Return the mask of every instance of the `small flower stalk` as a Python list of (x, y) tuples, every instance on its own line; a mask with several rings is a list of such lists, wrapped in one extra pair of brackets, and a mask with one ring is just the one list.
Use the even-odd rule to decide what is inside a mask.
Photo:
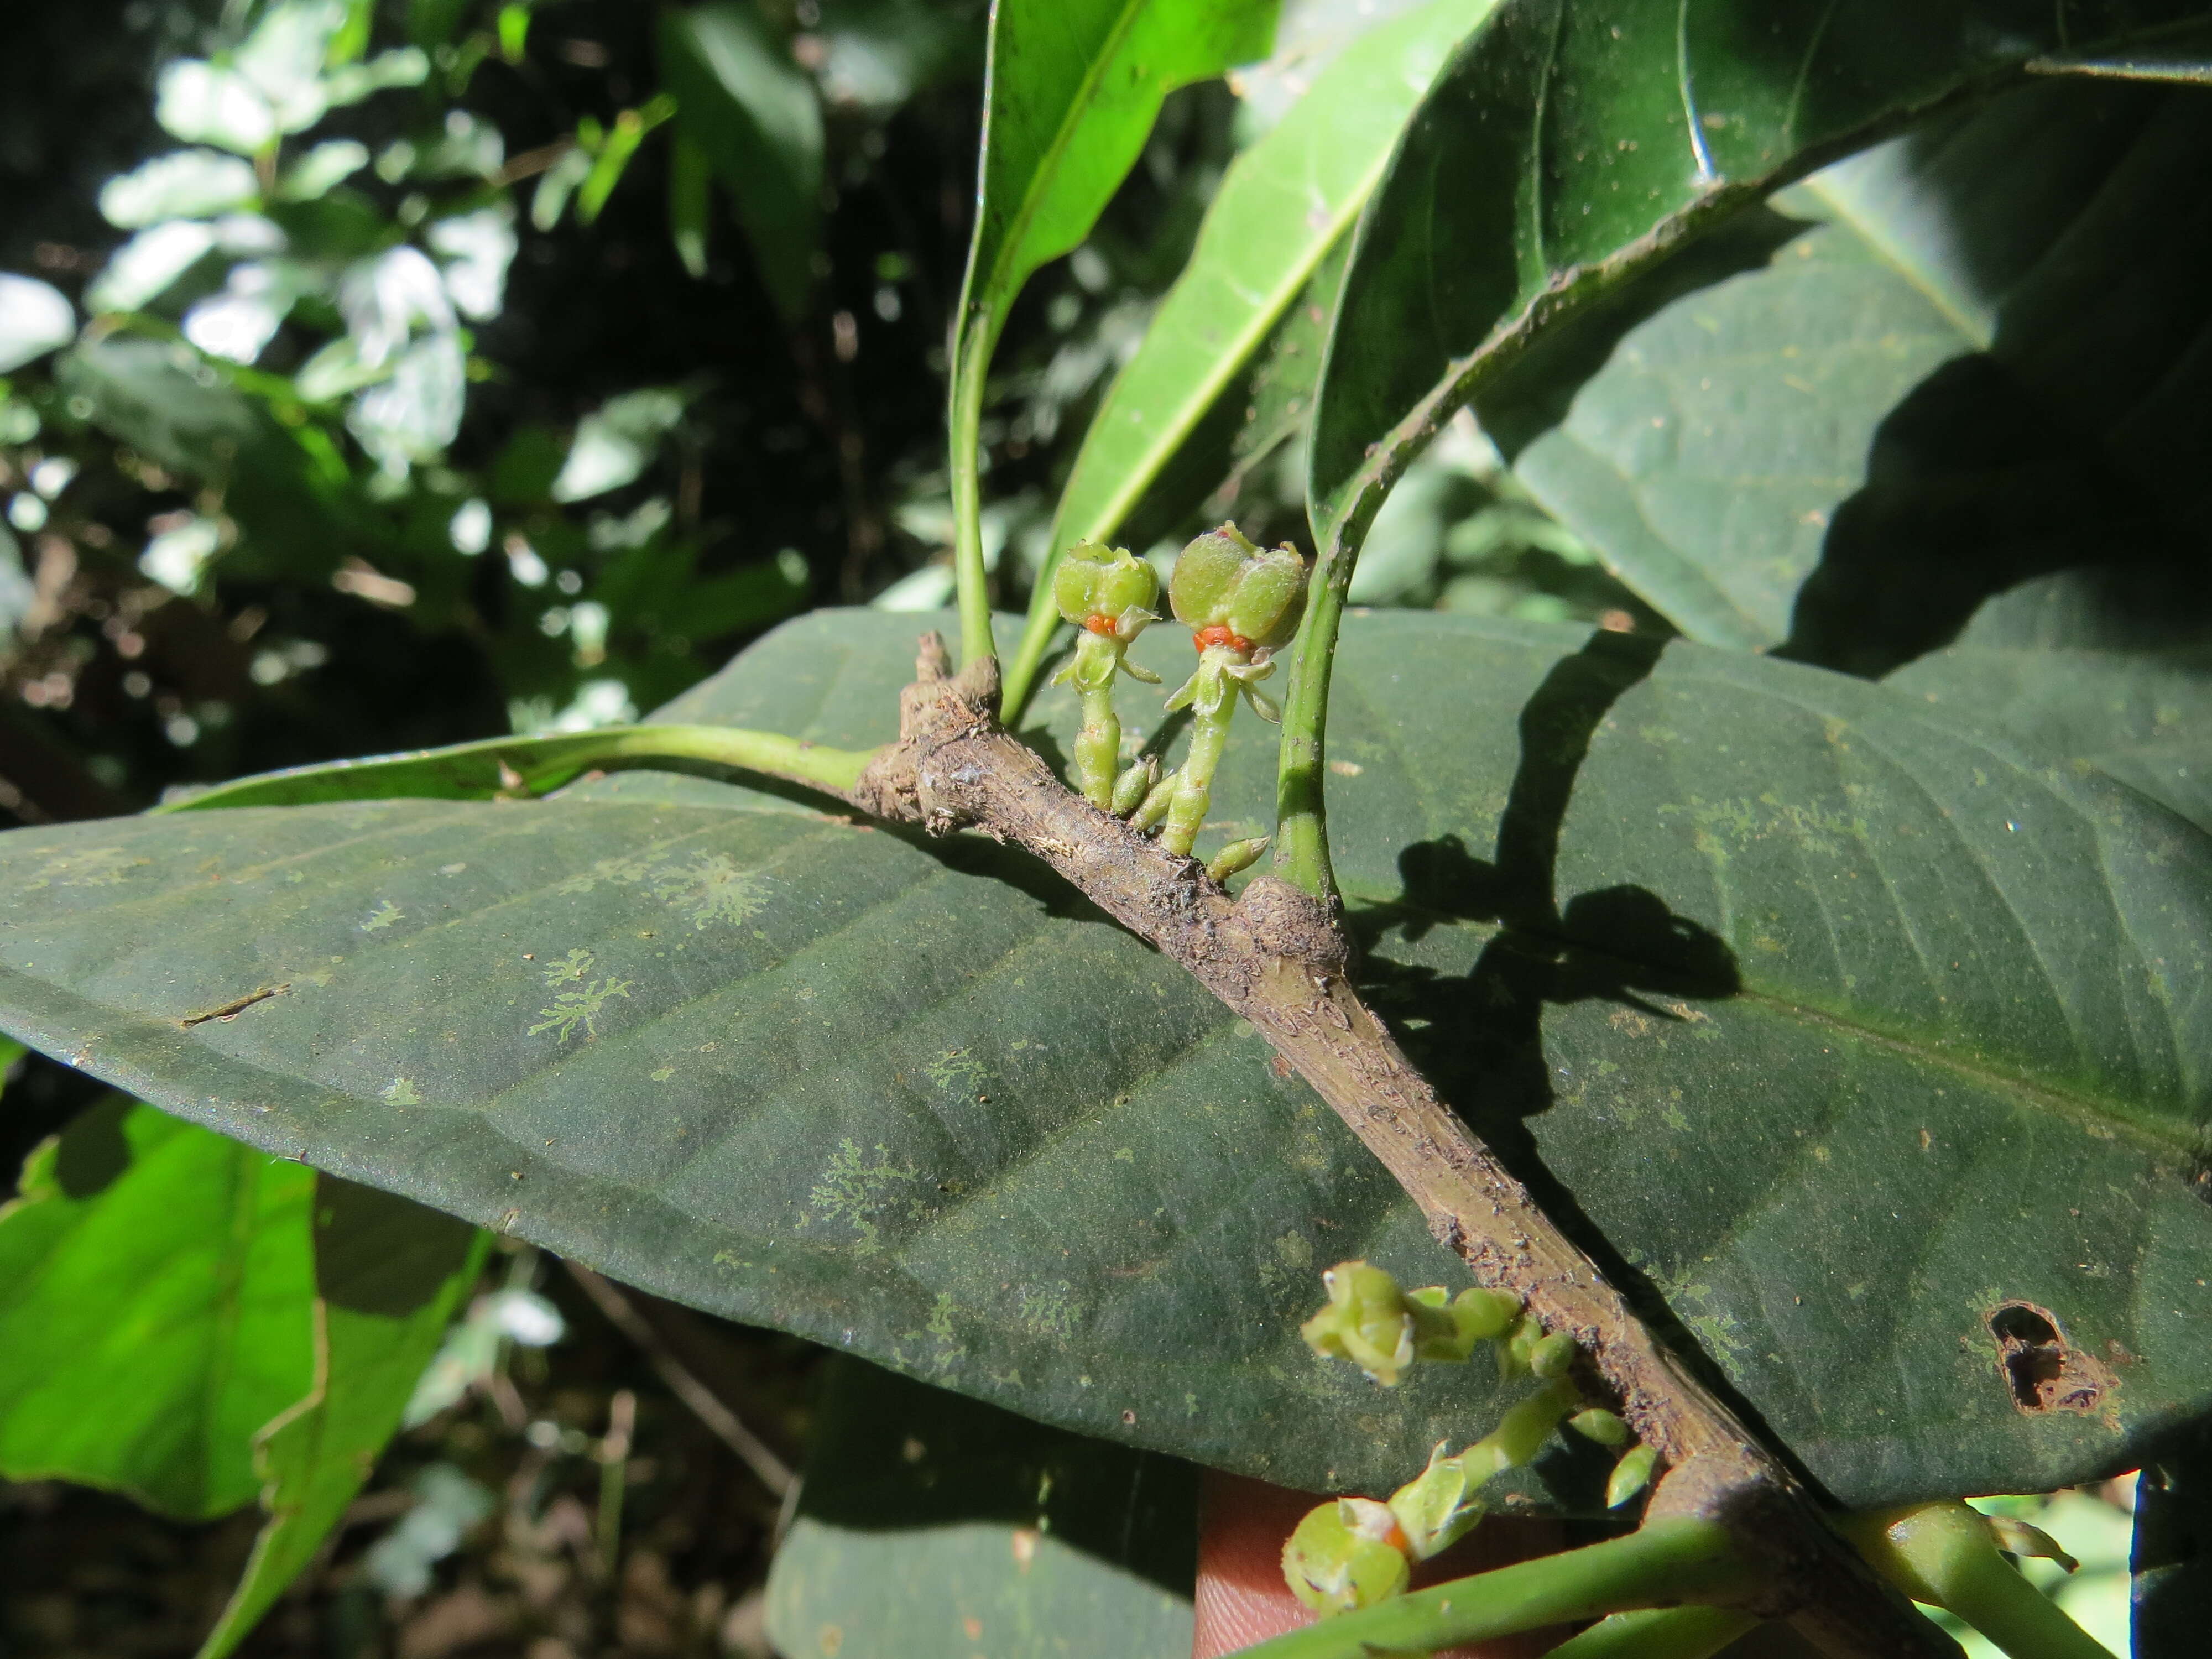
[(1085, 542), (1071, 548), (1054, 574), (1054, 596), (1063, 617), (1080, 629), (1075, 657), (1054, 680), (1072, 683), (1081, 696), (1084, 720), (1074, 746), (1077, 781), (1086, 799), (1104, 811), (1116, 811), (1117, 787), (1128, 782), (1120, 762), (1121, 728), (1113, 705), (1113, 685), (1119, 674), (1156, 683), (1158, 677), (1127, 660), (1127, 647), (1156, 617), (1158, 579), (1151, 565), (1124, 550)]
[(2109, 1659), (2109, 1654), (2006, 1559), (2006, 1553), (2047, 1555), (2071, 1572), (2078, 1565), (2049, 1536), (2023, 1523), (1984, 1516), (1962, 1501), (1942, 1500), (1841, 1517), (1837, 1524), (1869, 1564), (1912, 1600), (1948, 1610), (2007, 1653), (2057, 1659)]
[(1188, 706), (1194, 718), (1190, 746), (1164, 810), (1160, 840), (1169, 849), (1188, 855), (1204, 821), (1212, 779), (1224, 750), (1231, 718), (1240, 696), (1266, 720), (1279, 720), (1279, 709), (1255, 685), (1273, 672), (1272, 652), (1291, 640), (1304, 610), (1306, 572), (1301, 556), (1291, 547), (1260, 550), (1230, 523), (1191, 541), (1178, 559), (1170, 586), (1170, 604), (1177, 619), (1192, 629), (1200, 657), (1196, 672), (1168, 701), (1169, 710)]

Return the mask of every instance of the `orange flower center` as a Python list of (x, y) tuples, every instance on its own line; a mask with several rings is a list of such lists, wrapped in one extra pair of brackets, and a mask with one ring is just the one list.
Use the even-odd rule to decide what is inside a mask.
[(1116, 625), (1115, 619), (1103, 614), (1093, 614), (1086, 617), (1083, 625), (1087, 631), (1098, 635), (1106, 635), (1115, 633)]
[(1226, 625), (1216, 624), (1197, 629), (1194, 636), (1195, 647), (1201, 652), (1211, 647), (1224, 647), (1243, 653), (1249, 653), (1254, 648), (1250, 641), (1232, 632)]

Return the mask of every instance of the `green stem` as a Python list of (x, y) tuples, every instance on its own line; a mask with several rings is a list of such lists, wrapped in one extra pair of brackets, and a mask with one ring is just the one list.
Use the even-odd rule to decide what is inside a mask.
[(1085, 798), (1103, 810), (1112, 811), (1115, 784), (1118, 777), (1121, 726), (1114, 708), (1111, 681), (1104, 686), (1083, 689), (1081, 697), (1084, 721), (1076, 739), (1074, 755), (1079, 778)]
[(1531, 1463), (1563, 1419), (1583, 1403), (1573, 1383), (1564, 1378), (1553, 1381), (1509, 1408), (1489, 1434), (1462, 1453), (1460, 1458), (1480, 1486), (1497, 1473)]
[(1114, 685), (1127, 647), (1116, 635), (1085, 631), (1079, 639), (1071, 678), (1079, 692), (1084, 720), (1075, 742), (1074, 758), (1077, 778), (1085, 798), (1103, 810), (1110, 811), (1120, 769), (1121, 725), (1113, 705)]
[[(980, 431), (987, 368), (996, 331), (984, 317), (971, 317), (955, 361), (948, 419), (949, 472), (955, 528), (955, 570), (961, 629), (961, 665), (996, 653), (981, 539), (980, 474)], [(1049, 599), (1050, 586), (1047, 582), (1039, 588)]]
[(1726, 1528), (1717, 1522), (1680, 1517), (1649, 1522), (1635, 1534), (1407, 1594), (1358, 1612), (1341, 1614), (1243, 1650), (1238, 1659), (1365, 1659), (1377, 1652), (1424, 1652), (1651, 1605), (1743, 1595), (1758, 1588), (1760, 1577), (1737, 1553)]
[(1030, 610), (1023, 634), (1003, 678), (1000, 719), (1010, 728), (1017, 725), (1036, 686), (1036, 679), (1056, 641), (1062, 620), (1054, 604), (1053, 578), (1065, 550), (1055, 545), (1049, 548), (1032, 591)]
[(1179, 771), (1159, 842), (1169, 850), (1188, 855), (1204, 822), (1210, 800), (1210, 783), (1222, 757), (1237, 701), (1237, 690), (1224, 672), (1225, 666), (1247, 660), (1245, 655), (1218, 646), (1208, 646), (1202, 653), (1197, 674), (1198, 686), (1191, 704), (1194, 716), (1190, 745)]
[(1761, 1622), (1756, 1616), (1729, 1607), (1696, 1606), (1633, 1611), (1613, 1614), (1550, 1651), (1547, 1659), (1710, 1659)]
[(710, 726), (650, 725), (543, 737), (494, 738), (437, 749), (295, 768), (225, 783), (153, 809), (155, 812), (390, 798), (483, 799), (508, 793), (544, 793), (595, 768), (615, 763), (647, 763), (655, 760), (689, 759), (775, 776), (843, 795), (854, 787), (874, 753), (833, 749), (774, 733)]
[(2112, 1659), (2107, 1651), (2002, 1555), (1984, 1519), (1962, 1501), (1941, 1500), (1890, 1510), (1863, 1513), (1838, 1518), (1838, 1527), (1875, 1568), (1915, 1601), (1947, 1608), (2014, 1659)]
[(2013, 1659), (2113, 1659), (2108, 1650), (2087, 1633), (2063, 1609), (1993, 1549), (1945, 1575), (1941, 1583), (1946, 1607)]
[(1279, 751), (1274, 873), (1310, 896), (1334, 906), (1339, 899), (1328, 846), (1324, 779), (1326, 714), (1334, 659), (1346, 599), (1363, 540), (1383, 493), (1372, 490), (1324, 544), (1309, 581), (1305, 613), (1291, 646), (1289, 687), (1285, 696)]

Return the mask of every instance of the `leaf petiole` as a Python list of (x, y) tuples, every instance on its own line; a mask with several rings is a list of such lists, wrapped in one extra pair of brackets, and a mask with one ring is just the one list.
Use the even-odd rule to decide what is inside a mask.
[(615, 763), (647, 764), (657, 760), (692, 760), (770, 775), (843, 795), (855, 784), (876, 751), (854, 751), (818, 745), (776, 733), (711, 726), (671, 724), (600, 728), (583, 732), (489, 739), (440, 748), (294, 768), (222, 784), (152, 808), (157, 813), (237, 806), (295, 805), (320, 802), (406, 797), (459, 799), (543, 794), (594, 769)]
[(1377, 1652), (1429, 1652), (1565, 1622), (1687, 1600), (1727, 1600), (1749, 1594), (1763, 1582), (1758, 1571), (1737, 1553), (1725, 1527), (1717, 1522), (1685, 1517), (1650, 1520), (1635, 1534), (1407, 1594), (1358, 1612), (1344, 1613), (1243, 1650), (1239, 1659), (1365, 1659)]

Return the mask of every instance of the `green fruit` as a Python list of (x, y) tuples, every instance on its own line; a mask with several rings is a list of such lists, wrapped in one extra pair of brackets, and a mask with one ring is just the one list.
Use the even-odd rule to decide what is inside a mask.
[(1303, 1604), (1325, 1614), (1346, 1612), (1375, 1605), (1404, 1591), (1411, 1572), (1396, 1518), (1388, 1506), (1366, 1498), (1345, 1498), (1326, 1503), (1308, 1513), (1286, 1542), (1282, 1557), (1285, 1583)]
[(1177, 618), (1195, 630), (1221, 627), (1254, 647), (1272, 647), (1288, 642), (1304, 609), (1306, 574), (1304, 560), (1291, 549), (1260, 550), (1230, 523), (1193, 539), (1179, 557), (1170, 583), (1170, 604)]
[(1124, 550), (1109, 549), (1099, 544), (1085, 542), (1071, 548), (1054, 575), (1054, 595), (1063, 619), (1079, 626), (1086, 626), (1093, 617), (1117, 624), (1132, 611), (1149, 612), (1158, 597), (1158, 577), (1151, 565)]

